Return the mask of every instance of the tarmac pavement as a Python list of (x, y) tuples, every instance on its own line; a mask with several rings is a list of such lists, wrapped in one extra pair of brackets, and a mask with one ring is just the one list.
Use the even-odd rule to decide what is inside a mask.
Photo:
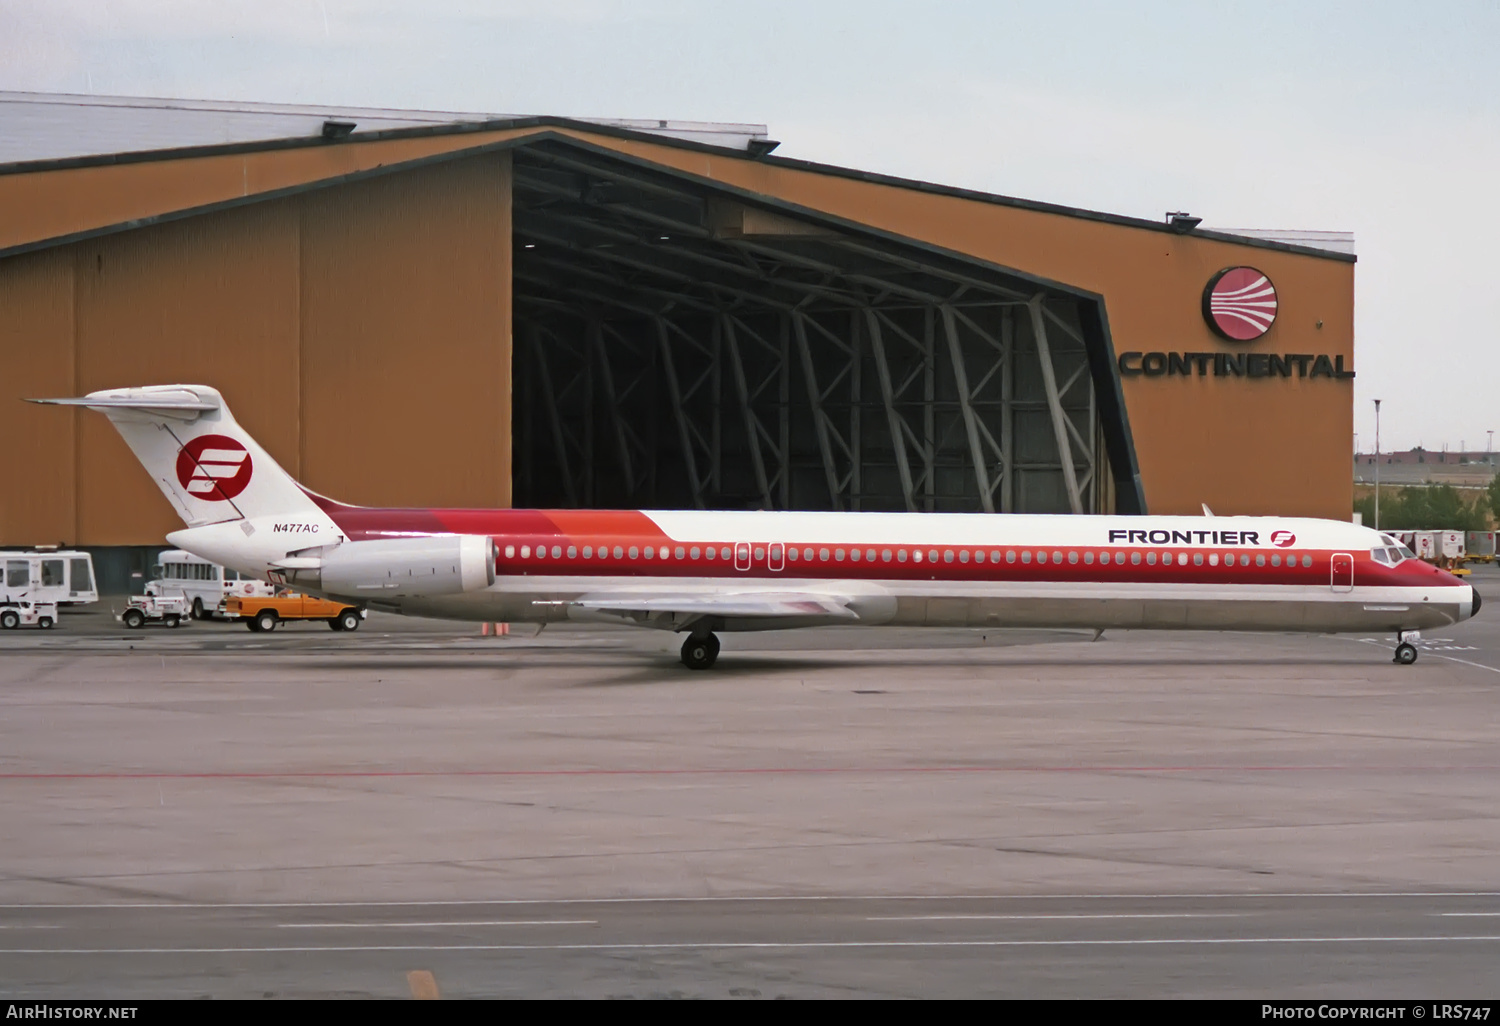
[(485, 639), (476, 627), (374, 616), (355, 634), (296, 624), (264, 636), (224, 623), (125, 631), (101, 612), (67, 613), (58, 630), (0, 633), (0, 991), (4, 997), (507, 996), (886, 996), (1470, 998), (1493, 995), (1500, 944), (1500, 747), (1493, 728), (1500, 687), (1500, 572), (1481, 567), (1473, 579), (1487, 603), (1478, 619), (1426, 637), (1416, 666), (1393, 665), (1390, 638), (1048, 632), (833, 630), (727, 637), (717, 669), (693, 673), (676, 662), (677, 638), (631, 630), (527, 628)]

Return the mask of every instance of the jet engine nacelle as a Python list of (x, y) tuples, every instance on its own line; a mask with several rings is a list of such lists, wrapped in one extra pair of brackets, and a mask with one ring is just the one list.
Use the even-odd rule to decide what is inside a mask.
[(453, 535), (413, 538), (346, 542), (324, 552), (315, 568), (299, 568), (290, 575), (299, 584), (329, 594), (375, 601), (394, 598), (448, 595), (485, 589), (494, 583), (497, 553), (493, 538), (470, 535)]

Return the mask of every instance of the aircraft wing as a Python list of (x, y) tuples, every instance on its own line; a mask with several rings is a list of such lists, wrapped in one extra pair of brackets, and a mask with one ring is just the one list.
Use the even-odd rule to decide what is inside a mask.
[(822, 618), (846, 621), (858, 620), (859, 616), (842, 597), (821, 594), (792, 592), (730, 592), (709, 594), (612, 594), (586, 595), (572, 601), (570, 605), (606, 614), (642, 621), (666, 618), (687, 621), (709, 617), (732, 619)]

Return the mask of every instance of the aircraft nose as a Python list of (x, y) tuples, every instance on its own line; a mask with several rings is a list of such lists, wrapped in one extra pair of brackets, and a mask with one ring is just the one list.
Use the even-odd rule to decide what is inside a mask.
[(1477, 589), (1471, 584), (1472, 602), (1470, 617), (1475, 617), (1479, 613), (1482, 603), (1481, 597)]

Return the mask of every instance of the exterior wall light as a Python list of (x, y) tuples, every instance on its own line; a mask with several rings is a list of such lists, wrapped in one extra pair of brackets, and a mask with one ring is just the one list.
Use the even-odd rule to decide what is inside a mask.
[(1176, 211), (1166, 213), (1166, 221), (1169, 228), (1174, 232), (1180, 234), (1187, 234), (1197, 227), (1202, 222), (1202, 218), (1196, 217), (1182, 211)]

